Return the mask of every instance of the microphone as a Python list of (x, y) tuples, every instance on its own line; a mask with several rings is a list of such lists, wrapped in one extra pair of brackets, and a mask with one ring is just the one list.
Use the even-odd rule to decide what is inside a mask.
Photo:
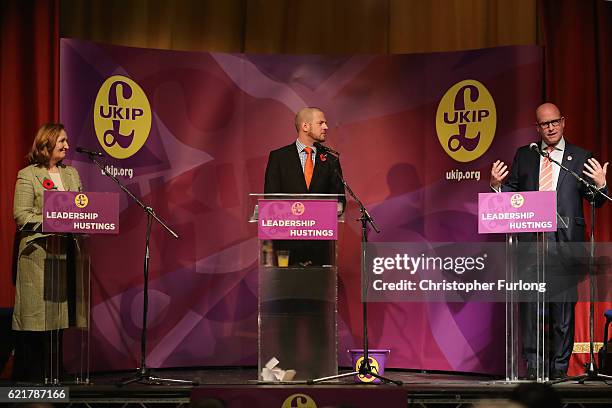
[(529, 146), (529, 148), (544, 157), (549, 157), (549, 153), (540, 149), (537, 143), (531, 143)]
[(87, 154), (91, 156), (95, 156), (104, 157), (104, 155), (100, 152), (93, 151), (86, 149), (82, 147), (77, 147), (76, 150), (79, 153)]
[(313, 144), (315, 148), (319, 151), (324, 153), (327, 152), (334, 154), (339, 156), (340, 154), (339, 152), (326, 146), (325, 146), (319, 142), (314, 142)]

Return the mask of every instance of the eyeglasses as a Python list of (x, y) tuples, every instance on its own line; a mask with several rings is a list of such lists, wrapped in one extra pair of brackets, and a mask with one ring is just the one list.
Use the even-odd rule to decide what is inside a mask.
[(563, 117), (560, 118), (544, 122), (537, 123), (538, 126), (542, 129), (546, 129), (550, 126), (552, 126), (554, 128), (558, 127), (560, 124), (563, 118)]

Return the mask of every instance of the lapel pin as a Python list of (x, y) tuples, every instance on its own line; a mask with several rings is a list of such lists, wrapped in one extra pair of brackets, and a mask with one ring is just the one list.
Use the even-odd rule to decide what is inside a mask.
[(43, 187), (47, 190), (53, 190), (57, 188), (52, 180), (45, 177), (42, 183)]
[(321, 153), (319, 157), (322, 162), (325, 162), (327, 159), (326, 154)]
[(570, 154), (567, 158), (568, 161), (571, 161), (572, 160), (572, 156)]

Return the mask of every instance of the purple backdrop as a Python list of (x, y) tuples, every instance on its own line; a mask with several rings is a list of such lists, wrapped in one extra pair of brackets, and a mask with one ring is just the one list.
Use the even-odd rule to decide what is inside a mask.
[[(303, 56), (226, 54), (164, 51), (113, 46), (66, 39), (61, 41), (61, 121), (66, 125), (72, 150), (68, 158), (78, 168), (87, 191), (120, 191), (83, 157), (73, 152), (75, 145), (111, 153), (104, 163), (181, 235), (178, 241), (154, 224), (151, 245), (150, 298), (147, 365), (154, 367), (256, 364), (257, 225), (246, 223), (251, 213), (248, 192), (262, 192), (267, 152), (294, 141), (294, 113), (306, 105), (322, 107), (330, 124), (329, 145), (341, 152), (345, 177), (373, 215), (383, 233), (370, 235), (371, 241), (477, 241), (477, 192), (487, 192), (490, 164), (497, 159), (511, 160), (515, 148), (534, 139), (533, 110), (541, 99), (542, 51), (537, 47), (505, 47), (461, 52), (413, 55)], [(392, 349), (387, 367), (503, 373), (504, 317), (502, 304), (378, 303), (369, 305), (370, 347)], [(131, 369), (138, 364), (141, 319), (145, 214), (121, 193), (119, 236), (92, 236), (92, 340), (93, 370)], [(342, 365), (351, 365), (347, 349), (359, 347), (362, 341), (359, 263), (360, 227), (357, 208), (349, 201), (345, 224), (339, 228), (339, 357)]]

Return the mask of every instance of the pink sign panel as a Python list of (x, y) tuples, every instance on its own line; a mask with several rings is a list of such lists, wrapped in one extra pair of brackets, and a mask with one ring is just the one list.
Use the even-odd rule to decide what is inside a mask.
[(258, 226), (258, 237), (262, 240), (337, 240), (337, 200), (258, 200), (259, 215)]
[(87, 192), (76, 192), (44, 191), (43, 218), (43, 232), (85, 233), (90, 234), (119, 234), (119, 195), (115, 193)]
[(556, 203), (556, 191), (529, 191), (525, 192), (479, 193), (478, 204), (478, 230), (479, 234), (496, 233), (548, 232), (554, 232), (557, 228)]

